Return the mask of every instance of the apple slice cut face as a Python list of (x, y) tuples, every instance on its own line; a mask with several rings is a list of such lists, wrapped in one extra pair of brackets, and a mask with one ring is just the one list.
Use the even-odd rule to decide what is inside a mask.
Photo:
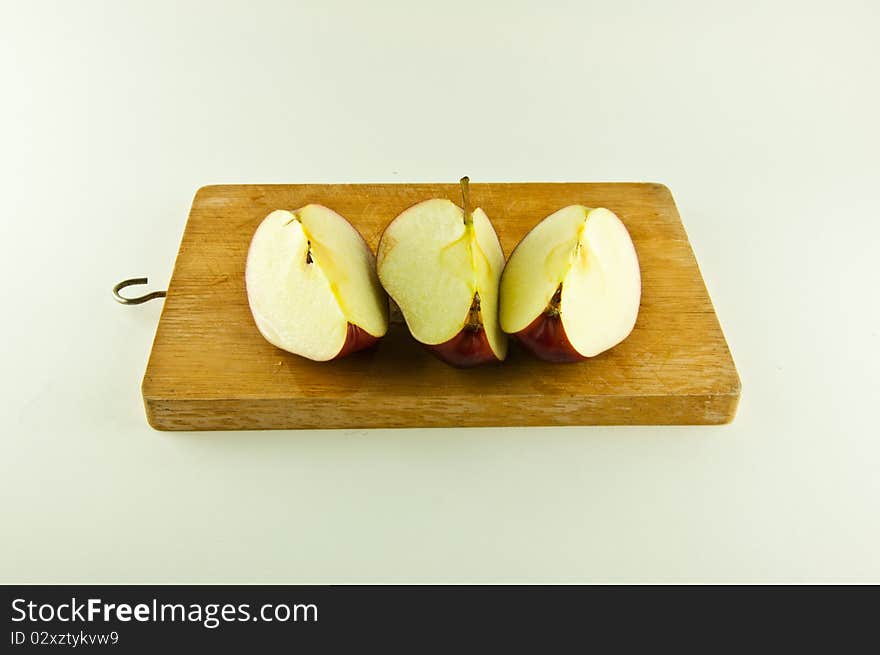
[[(508, 333), (515, 334), (527, 328), (543, 313), (556, 312), (569, 343), (581, 357), (592, 357), (616, 345), (628, 336), (634, 327), (640, 303), (641, 281), (637, 255), (627, 230), (617, 216), (607, 209), (594, 209), (573, 205), (559, 210), (546, 218), (524, 237), (509, 259), (501, 281), (501, 328)], [(562, 287), (558, 307), (550, 308), (554, 293)]]
[(248, 254), (245, 277), (249, 304), (259, 331), (272, 344), (287, 351), (318, 361), (325, 361), (368, 344), (387, 333), (388, 302), (376, 275), (373, 255), (359, 233), (340, 215), (326, 207), (312, 204), (295, 211), (277, 210), (268, 215), (255, 232)]
[(504, 263), (504, 255), (494, 229), (485, 213), (479, 208), (472, 212), (473, 222), (465, 225), (463, 210), (447, 199), (432, 199), (417, 204), (402, 212), (386, 229), (380, 241), (377, 256), (378, 272), (381, 283), (400, 308), (409, 329), (415, 339), (427, 345), (440, 345), (456, 337), (468, 323), (475, 294), (479, 294), (479, 310), (484, 331), (490, 348), (497, 359), (504, 359), (506, 352), (506, 338), (498, 324), (498, 286)]

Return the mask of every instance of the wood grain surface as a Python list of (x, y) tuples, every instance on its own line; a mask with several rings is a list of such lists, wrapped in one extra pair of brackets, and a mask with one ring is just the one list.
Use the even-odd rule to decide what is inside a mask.
[(250, 315), (243, 281), (247, 248), (256, 226), (272, 210), (321, 203), (344, 215), (362, 234), (374, 251), (383, 229), (403, 208), (432, 197), (445, 197), (461, 204), (458, 184), (292, 185), (236, 185), (203, 187), (196, 193), (171, 280), (142, 387), (148, 422), (157, 429), (172, 430), (649, 424), (712, 424), (732, 421), (740, 397), (740, 381), (673, 200), (666, 186), (649, 183), (472, 183), (472, 202), (485, 210), (495, 226), (506, 256), (533, 225), (555, 210), (570, 204), (608, 207), (623, 220), (631, 234), (640, 260), (643, 284), (641, 308), (636, 327), (626, 341), (595, 358), (576, 364), (554, 364), (538, 361), (513, 343), (505, 363), (466, 371), (452, 368), (437, 360), (410, 337), (404, 325), (396, 322), (376, 348), (330, 363), (316, 363), (279, 350), (262, 339)]

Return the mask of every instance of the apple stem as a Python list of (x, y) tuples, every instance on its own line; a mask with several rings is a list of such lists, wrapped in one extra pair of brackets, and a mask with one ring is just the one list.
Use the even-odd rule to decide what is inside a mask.
[(470, 208), (469, 176), (465, 176), (460, 179), (460, 182), (464, 214), (464, 221), (465, 225), (471, 225), (473, 221)]

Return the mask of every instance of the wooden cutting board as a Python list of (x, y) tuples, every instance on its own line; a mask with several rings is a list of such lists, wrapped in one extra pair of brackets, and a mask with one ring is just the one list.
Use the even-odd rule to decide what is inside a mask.
[(376, 348), (334, 362), (316, 363), (279, 350), (261, 338), (249, 313), (244, 284), (244, 268), (249, 241), (261, 220), (275, 208), (295, 209), (309, 203), (322, 203), (347, 217), (374, 250), (385, 226), (403, 209), (426, 198), (446, 197), (460, 205), (459, 184), (291, 185), (203, 186), (195, 195), (141, 389), (149, 424), (163, 430), (581, 425), (616, 424), (717, 424), (733, 420), (740, 395), (740, 381), (671, 194), (664, 185), (645, 183), (491, 183), (471, 185), (472, 203), (483, 208), (493, 222), (507, 256), (532, 226), (555, 210), (570, 204), (607, 207), (616, 213), (629, 229), (640, 259), (643, 287), (640, 313), (634, 331), (625, 342), (595, 358), (574, 365), (540, 362), (514, 344), (504, 364), (466, 370), (454, 369), (437, 360), (410, 337), (404, 325), (396, 322)]

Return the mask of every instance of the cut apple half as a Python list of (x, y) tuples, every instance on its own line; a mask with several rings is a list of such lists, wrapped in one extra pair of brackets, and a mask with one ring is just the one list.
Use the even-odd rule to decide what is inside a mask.
[(412, 336), (444, 361), (455, 366), (464, 367), (503, 360), (507, 350), (506, 336), (498, 324), (498, 287), (504, 264), (504, 255), (493, 226), (482, 209), (470, 210), (468, 178), (461, 180), (464, 210), (448, 199), (432, 199), (421, 202), (405, 210), (390, 223), (381, 237), (377, 253), (378, 276), (383, 286), (399, 308)]
[(316, 204), (309, 204), (295, 211), (275, 210), (261, 222), (252, 239), (247, 258), (245, 276), (248, 302), (258, 329), (265, 339), (279, 348), (315, 361), (325, 361), (341, 357), (371, 345), (386, 333), (388, 325), (388, 301), (376, 274), (373, 254), (357, 230), (344, 218), (329, 208)]
[(539, 358), (551, 361), (576, 361), (595, 356), (623, 341), (632, 332), (640, 306), (641, 282), (638, 258), (630, 236), (621, 220), (608, 209), (572, 205), (559, 210), (543, 220), (525, 236), (512, 253), (503, 273), (500, 286), (500, 324), (504, 332), (513, 335)]

